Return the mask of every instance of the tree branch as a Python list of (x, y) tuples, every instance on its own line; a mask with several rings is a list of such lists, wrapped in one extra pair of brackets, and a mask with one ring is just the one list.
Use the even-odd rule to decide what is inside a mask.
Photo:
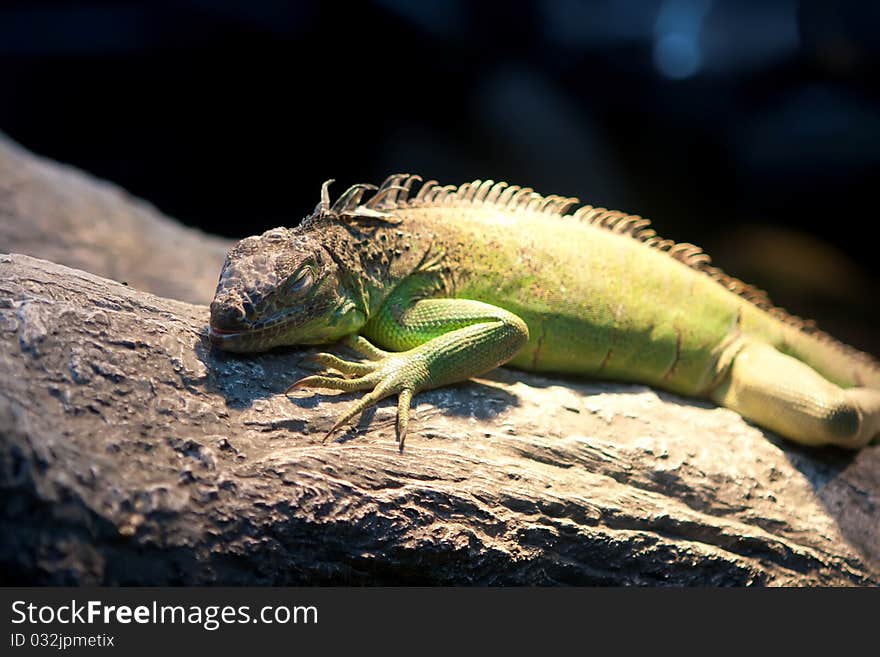
[(215, 352), (204, 338), (208, 309), (139, 292), (208, 303), (228, 243), (181, 226), (110, 184), (41, 159), (0, 138), (0, 250), (21, 250), (128, 283), (133, 287), (26, 256), (0, 256), (0, 582), (10, 584), (553, 584), (880, 584), (880, 445), (856, 453), (798, 448), (759, 431), (728, 410), (635, 386), (556, 380), (500, 369), (488, 379), (417, 395), (406, 452), (399, 454), (394, 440), (394, 400), (387, 400), (334, 443), (320, 440), (353, 395), (282, 394), (302, 374), (298, 349), (245, 357)]
[(853, 455), (832, 451), (805, 451), (770, 439), (731, 412), (635, 386), (557, 381), (504, 369), (491, 379), (418, 395), (406, 452), (398, 453), (393, 436), (394, 401), (390, 400), (339, 441), (323, 445), (320, 439), (352, 395), (286, 397), (282, 391), (299, 376), (300, 350), (283, 350), (244, 358), (211, 350), (205, 336), (207, 308), (164, 299), (89, 274), (24, 256), (0, 256), (0, 485), (3, 489), (0, 560), (6, 583), (52, 584), (431, 584), (440, 583), (527, 584), (877, 584), (880, 447)]
[(78, 170), (34, 156), (0, 133), (0, 252), (18, 252), (85, 270), (159, 295), (195, 303), (209, 303), (216, 287), (219, 270), (231, 242), (184, 226), (162, 214), (149, 204), (133, 197), (113, 184), (98, 180)]

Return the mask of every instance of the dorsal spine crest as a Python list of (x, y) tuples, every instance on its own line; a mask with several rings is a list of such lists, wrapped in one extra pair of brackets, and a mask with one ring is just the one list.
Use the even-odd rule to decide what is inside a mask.
[[(378, 187), (362, 184), (351, 186), (329, 209), (330, 218), (345, 219), (346, 215), (357, 217), (360, 211), (363, 215), (390, 216), (397, 210), (412, 208), (488, 206), (513, 214), (532, 214), (582, 222), (638, 241), (647, 247), (664, 252), (672, 258), (710, 277), (724, 287), (780, 321), (813, 336), (862, 362), (878, 366), (870, 356), (838, 341), (818, 328), (814, 321), (802, 319), (773, 304), (765, 291), (729, 275), (711, 264), (711, 258), (699, 247), (690, 243), (680, 243), (658, 236), (647, 218), (601, 207), (584, 205), (573, 212), (569, 211), (580, 202), (577, 198), (554, 195), (544, 196), (527, 187), (479, 179), (459, 185), (441, 185), (433, 179), (423, 183), (411, 198), (414, 183), (423, 181), (421, 177), (413, 174), (392, 174)], [(328, 202), (325, 183), (320, 207), (326, 215)], [(376, 190), (368, 200), (359, 206), (365, 191)]]

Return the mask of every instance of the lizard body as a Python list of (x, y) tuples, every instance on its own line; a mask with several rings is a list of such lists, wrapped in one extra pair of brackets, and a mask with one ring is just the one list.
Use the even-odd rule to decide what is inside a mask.
[(578, 199), (537, 195), (531, 189), (484, 181), (441, 187), (431, 180), (413, 191), (418, 176), (394, 175), (362, 204), (368, 185), (354, 185), (331, 207), (326, 182), (316, 211), (294, 230), (280, 228), (242, 241), (229, 252), (211, 308), (211, 336), (219, 347), (233, 351), (257, 351), (280, 345), (323, 344), (343, 339), (369, 358), (363, 362), (345, 361), (330, 354), (318, 354), (316, 361), (344, 376), (310, 376), (293, 385), (369, 391), (337, 423), (333, 430), (371, 404), (394, 393), (399, 395), (398, 438), (402, 447), (412, 394), (479, 374), (506, 362), (517, 368), (643, 383), (681, 394), (712, 399), (769, 428), (802, 443), (861, 447), (880, 432), (880, 365), (869, 356), (839, 343), (810, 324), (774, 307), (764, 293), (722, 273), (697, 246), (660, 239), (641, 217), (587, 206), (568, 214)]

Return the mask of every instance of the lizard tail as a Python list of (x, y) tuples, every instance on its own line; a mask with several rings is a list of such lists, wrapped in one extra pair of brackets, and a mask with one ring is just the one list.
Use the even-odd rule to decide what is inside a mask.
[(788, 326), (783, 343), (775, 345), (779, 351), (790, 355), (807, 364), (827, 379), (844, 388), (863, 387), (880, 390), (880, 362), (873, 356), (833, 339), (827, 334), (818, 330), (810, 331)]

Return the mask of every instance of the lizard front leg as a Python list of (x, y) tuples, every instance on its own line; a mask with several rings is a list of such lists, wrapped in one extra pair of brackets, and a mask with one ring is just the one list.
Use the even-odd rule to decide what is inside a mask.
[(417, 392), (464, 380), (492, 369), (511, 359), (528, 342), (528, 328), (521, 318), (503, 309), (481, 302), (463, 299), (414, 299), (405, 285), (394, 292), (364, 328), (363, 333), (372, 340), (393, 351), (387, 352), (377, 348), (361, 336), (351, 337), (346, 344), (371, 359), (364, 362), (346, 361), (330, 354), (318, 354), (314, 360), (353, 378), (337, 378), (324, 375), (308, 376), (293, 384), (290, 388), (315, 387), (350, 391), (369, 390), (366, 394), (346, 411), (328, 432), (327, 437), (356, 415), (386, 397), (398, 394), (397, 438), (401, 451), (406, 437), (411, 398)]

